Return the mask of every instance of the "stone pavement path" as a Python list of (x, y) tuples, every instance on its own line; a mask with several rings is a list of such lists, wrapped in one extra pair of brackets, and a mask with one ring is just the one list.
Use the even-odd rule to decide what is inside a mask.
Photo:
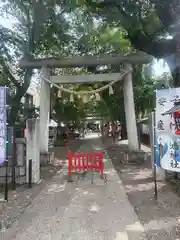
[[(100, 179), (97, 173), (94, 178), (94, 184), (91, 184), (90, 178), (86, 177), (83, 179), (71, 183), (67, 183), (66, 178), (67, 170), (65, 166), (61, 172), (55, 176), (52, 180), (38, 195), (20, 218), (16, 221), (12, 227), (5, 232), (1, 233), (1, 240), (27, 240), (31, 239), (36, 240), (71, 240), (69, 239), (78, 240), (102, 240), (132, 240), (145, 239), (142, 226), (138, 220), (133, 208), (129, 202), (123, 186), (106, 153), (104, 153), (104, 161), (107, 174), (107, 183)], [(78, 150), (81, 152), (104, 151), (100, 139), (90, 139)]]
[[(41, 169), (41, 181), (37, 184), (30, 188), (26, 185), (17, 186), (16, 190), (12, 191), (10, 187), (9, 189), (8, 194), (8, 203), (1, 203), (0, 201), (0, 231), (4, 228), (9, 228), (21, 215), (25, 210), (32, 202), (33, 200), (49, 182), (51, 182), (53, 176), (61, 169), (64, 164), (64, 162), (67, 158), (67, 147), (65, 146), (59, 146), (61, 147), (56, 147), (53, 149), (55, 154), (55, 157), (52, 163), (46, 166), (42, 166)], [(77, 141), (71, 141), (70, 144), (71, 149), (73, 152), (77, 150), (82, 144), (85, 140), (81, 140)], [(1, 196), (1, 190), (0, 192), (0, 198), (4, 199), (4, 193), (3, 191)]]

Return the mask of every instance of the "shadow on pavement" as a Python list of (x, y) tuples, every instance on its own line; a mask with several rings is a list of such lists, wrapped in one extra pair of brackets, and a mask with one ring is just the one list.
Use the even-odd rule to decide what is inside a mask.
[[(67, 158), (67, 148), (65, 147), (57, 147), (53, 149), (50, 151), (55, 151), (55, 160), (50, 164), (41, 167), (41, 182), (38, 184), (34, 184), (32, 188), (30, 190), (27, 185), (17, 186), (16, 190), (15, 191), (9, 190), (9, 201), (6, 203), (0, 203), (0, 222), (3, 220), (5, 227), (5, 228), (9, 228), (20, 216), (42, 190), (45, 186), (46, 184), (50, 182), (53, 176), (59, 171), (60, 171), (64, 163)], [(76, 151), (84, 142), (83, 140), (75, 141), (70, 144), (70, 148), (72, 151)], [(0, 232), (1, 230), (1, 224), (0, 226)]]
[(178, 236), (180, 236), (178, 217), (180, 216), (180, 202), (178, 197), (172, 191), (169, 185), (165, 183), (158, 183), (158, 201), (155, 200), (154, 195), (154, 182), (153, 182), (151, 165), (147, 162), (140, 164), (121, 164), (121, 154), (123, 154), (124, 148), (126, 146), (118, 145), (109, 145), (108, 143), (104, 143), (106, 149), (108, 154), (111, 159), (114, 166), (119, 176), (123, 183), (128, 198), (145, 230), (146, 238), (144, 239), (166, 240), (175, 239), (179, 239)]

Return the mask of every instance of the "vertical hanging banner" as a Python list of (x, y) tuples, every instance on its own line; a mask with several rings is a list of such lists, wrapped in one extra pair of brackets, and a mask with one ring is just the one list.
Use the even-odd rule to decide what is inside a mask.
[(7, 117), (7, 110), (6, 112), (7, 105), (6, 100), (7, 92), (7, 88), (5, 87), (0, 87), (0, 164), (3, 164), (5, 162), (6, 158), (6, 151), (7, 133), (7, 123), (6, 125)]
[(180, 88), (174, 88), (170, 89), (166, 89), (156, 90), (156, 125), (155, 129), (156, 139), (156, 166), (161, 167), (167, 170), (178, 172), (180, 172)]

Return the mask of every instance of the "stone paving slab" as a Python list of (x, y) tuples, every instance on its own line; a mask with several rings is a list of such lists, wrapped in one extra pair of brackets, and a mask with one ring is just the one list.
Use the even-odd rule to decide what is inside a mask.
[[(105, 154), (104, 162), (107, 175), (107, 183), (100, 179), (98, 174), (94, 174), (94, 184), (91, 184), (88, 177), (83, 180), (76, 181), (72, 183), (67, 183), (66, 180), (67, 169), (65, 164), (62, 172), (57, 174), (52, 180), (39, 194), (34, 200), (32, 205), (30, 205), (19, 219), (12, 227), (12, 228), (1, 234), (1, 240), (26, 240), (30, 239), (37, 240), (71, 240), (69, 239), (78, 240), (93, 240), (97, 239), (110, 240), (134, 240), (145, 239), (143, 231), (144, 231), (143, 227), (138, 220), (133, 208), (129, 202), (123, 186), (107, 155)], [(93, 139), (86, 143), (79, 151), (104, 151), (101, 142)]]

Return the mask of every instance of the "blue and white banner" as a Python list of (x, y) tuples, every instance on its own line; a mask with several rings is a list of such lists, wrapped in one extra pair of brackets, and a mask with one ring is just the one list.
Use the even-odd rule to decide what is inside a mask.
[(155, 129), (156, 139), (155, 146), (156, 144), (156, 166), (161, 167), (167, 170), (175, 171), (176, 172), (180, 172), (180, 88), (173, 88), (171, 89), (166, 89), (156, 90), (156, 125)]
[(7, 108), (6, 110), (7, 102), (6, 104), (7, 88), (5, 87), (0, 87), (0, 164), (3, 164), (6, 159), (6, 151), (7, 133), (7, 115)]

